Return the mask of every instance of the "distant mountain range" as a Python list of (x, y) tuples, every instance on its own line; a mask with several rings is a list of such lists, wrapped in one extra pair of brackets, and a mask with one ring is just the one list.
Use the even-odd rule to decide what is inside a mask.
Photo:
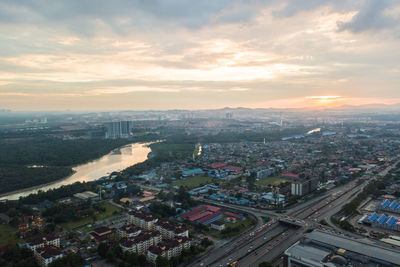
[(283, 112), (288, 112), (292, 113), (301, 112), (316, 112), (314, 111), (323, 112), (358, 112), (367, 113), (371, 112), (374, 113), (379, 112), (377, 113), (386, 112), (396, 112), (396, 111), (400, 112), (400, 102), (395, 104), (376, 104), (354, 105), (344, 105), (332, 107), (320, 107), (288, 108), (254, 108), (256, 109), (239, 107), (237, 108), (232, 108), (226, 107), (221, 109), (207, 110), (198, 110), (195, 112), (223, 112), (227, 113), (232, 112), (232, 113), (243, 112), (278, 112), (276, 113)]

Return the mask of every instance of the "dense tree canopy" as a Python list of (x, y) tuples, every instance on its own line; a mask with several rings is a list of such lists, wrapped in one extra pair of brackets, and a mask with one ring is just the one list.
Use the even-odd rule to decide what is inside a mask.
[[(72, 166), (86, 162), (97, 158), (107, 153), (116, 148), (124, 145), (131, 141), (122, 139), (116, 140), (94, 139), (87, 140), (83, 139), (75, 140), (62, 140), (57, 138), (33, 136), (35, 137), (0, 139), (0, 193), (3, 193), (47, 183), (58, 180), (72, 174)], [(36, 165), (40, 167), (32, 167)]]

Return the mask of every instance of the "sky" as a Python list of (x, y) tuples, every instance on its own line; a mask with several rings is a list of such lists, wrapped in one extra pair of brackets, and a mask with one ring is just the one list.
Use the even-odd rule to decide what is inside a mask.
[(400, 0), (236, 0), (71, 0), (65, 1), (43, 0), (1, 0), (0, 5), (0, 109), (25, 110), (92, 110), (201, 109), (231, 107), (270, 108), (327, 107), (376, 103), (392, 104), (400, 102)]

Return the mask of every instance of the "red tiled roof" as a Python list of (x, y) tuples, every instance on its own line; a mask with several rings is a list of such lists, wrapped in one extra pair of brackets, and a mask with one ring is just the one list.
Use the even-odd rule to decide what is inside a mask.
[(200, 207), (195, 209), (191, 211), (180, 216), (180, 218), (184, 219), (194, 215), (195, 214), (196, 214), (202, 211), (207, 209), (207, 206), (202, 206)]
[(221, 209), (218, 207), (213, 206), (209, 205), (205, 205), (207, 206), (202, 206), (192, 211), (187, 213), (180, 216), (180, 218), (184, 219), (186, 218), (190, 220), (191, 221), (198, 221), (199, 219), (214, 213), (219, 211)]
[(231, 165), (223, 167), (224, 170), (228, 170), (237, 172), (241, 172), (243, 169), (243, 168), (235, 166), (232, 166)]
[(216, 169), (221, 168), (227, 165), (226, 163), (214, 163), (216, 164), (212, 164), (211, 167), (211, 168)]
[(207, 207), (206, 205), (207, 209), (213, 212), (216, 212), (220, 210), (221, 208), (215, 206), (207, 205)]
[(202, 218), (211, 214), (215, 214), (213, 212), (209, 211), (204, 211), (206, 212), (198, 213), (194, 214), (194, 215), (189, 217), (189, 220), (192, 221), (196, 221)]
[(201, 218), (202, 219), (197, 220), (198, 222), (203, 223), (215, 217), (220, 215), (221, 214), (223, 213), (219, 211), (215, 213), (213, 213), (211, 214)]
[(280, 176), (284, 177), (295, 178), (299, 178), (299, 174), (289, 173), (282, 173), (282, 175)]

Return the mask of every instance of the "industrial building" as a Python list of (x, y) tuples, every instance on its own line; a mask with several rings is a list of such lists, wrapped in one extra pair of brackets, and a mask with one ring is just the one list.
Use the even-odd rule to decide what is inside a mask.
[(377, 206), (377, 210), (380, 211), (387, 211), (387, 212), (400, 214), (400, 202), (397, 200), (393, 200), (385, 199)]
[(299, 241), (285, 251), (284, 256), (284, 267), (291, 267), (309, 266), (318, 267), (335, 267), (339, 266), (348, 267), (368, 266), (372, 267), (385, 266), (400, 266), (400, 251), (383, 247), (352, 238), (338, 235), (318, 230), (314, 231), (306, 235)]
[(89, 191), (84, 191), (86, 192), (77, 193), (73, 195), (76, 198), (82, 201), (86, 201), (90, 199), (93, 200), (97, 200), (99, 199), (99, 195), (93, 192)]
[(210, 224), (212, 222), (219, 220), (223, 218), (223, 214), (220, 208), (214, 206), (208, 205), (204, 206), (202, 206), (191, 211), (180, 215), (179, 218), (183, 220), (187, 219), (188, 220), (195, 223), (198, 223), (206, 225)]
[(375, 211), (374, 213), (364, 216), (359, 221), (365, 224), (371, 225), (373, 227), (385, 229), (395, 231), (400, 231), (400, 219), (394, 216), (390, 215), (383, 214), (379, 214)]

